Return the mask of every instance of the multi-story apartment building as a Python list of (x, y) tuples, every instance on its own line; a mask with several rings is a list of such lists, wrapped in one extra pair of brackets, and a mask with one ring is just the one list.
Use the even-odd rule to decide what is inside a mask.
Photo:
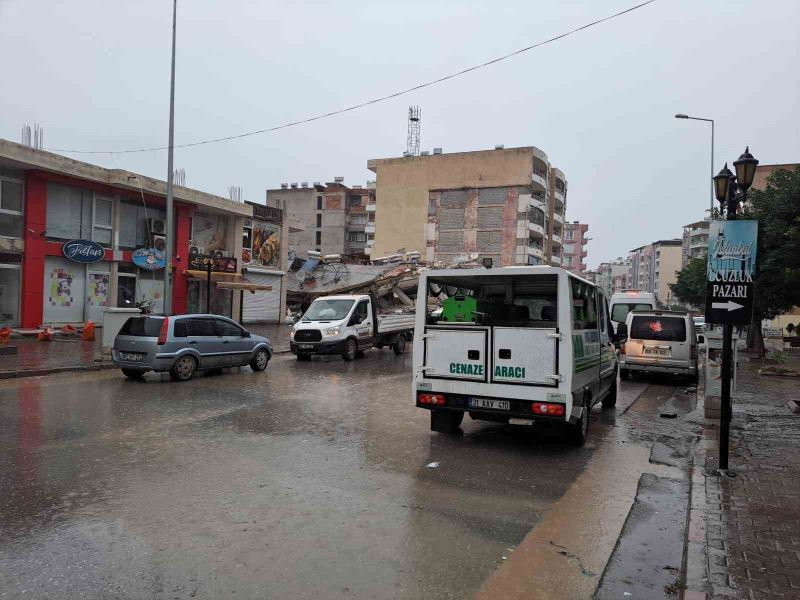
[(707, 255), (708, 237), (710, 224), (710, 220), (706, 219), (701, 221), (695, 222), (684, 226), (682, 240), (682, 267), (686, 265), (690, 259)]
[(301, 231), (289, 231), (289, 250), (304, 258), (307, 250), (315, 250), (325, 254), (338, 254), (357, 260), (364, 260), (369, 235), (374, 235), (374, 206), (375, 192), (374, 188), (357, 186), (349, 187), (343, 184), (343, 178), (337, 177), (334, 182), (323, 184), (316, 182), (311, 186), (306, 183), (281, 184), (281, 188), (266, 190), (266, 205), (283, 209), (288, 216), (304, 224), (305, 228)]
[(673, 299), (669, 285), (677, 280), (677, 272), (681, 269), (682, 255), (682, 239), (673, 239), (671, 240), (660, 240), (635, 249), (630, 252), (629, 287), (639, 290), (653, 293), (661, 304), (665, 306), (669, 305)]
[(438, 148), (432, 154), (368, 160), (368, 168), (377, 174), (375, 236), (371, 256), (386, 256), (401, 249), (420, 252), (424, 260), (449, 262), (473, 253), (493, 258), (496, 265), (553, 264), (560, 265), (564, 217), (566, 206), (567, 181), (563, 173), (551, 166), (546, 154), (535, 147), (505, 149), (499, 146), (492, 150), (443, 154)]
[(566, 269), (576, 274), (581, 275), (587, 271), (587, 266), (585, 262), (588, 253), (586, 247), (589, 240), (587, 233), (589, 228), (588, 224), (582, 224), (577, 221), (564, 224), (564, 228), (562, 256), (562, 266)]
[(628, 278), (631, 265), (630, 260), (624, 260), (620, 257), (614, 261), (601, 263), (594, 273), (594, 282), (600, 286), (609, 295), (629, 289)]

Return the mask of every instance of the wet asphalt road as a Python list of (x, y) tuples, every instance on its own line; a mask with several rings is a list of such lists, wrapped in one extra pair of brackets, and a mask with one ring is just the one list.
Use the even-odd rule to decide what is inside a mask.
[[(556, 577), (582, 579), (575, 591), (596, 588), (634, 498), (619, 492), (620, 486), (635, 489), (651, 451), (643, 433), (658, 407), (672, 398), (674, 386), (622, 381), (617, 410), (593, 410), (589, 444), (575, 449), (562, 441), (558, 432), (464, 420), (462, 437), (430, 433), (427, 412), (413, 407), (410, 396), (411, 356), (371, 350), (366, 358), (348, 364), (334, 358), (298, 364), (290, 355), (277, 356), (265, 373), (231, 372), (178, 384), (151, 374), (145, 382), (128, 382), (116, 371), (9, 380), (0, 384), (0, 598), (460, 598), (518, 587), (533, 569), (514, 550), (535, 546), (536, 531), (579, 531), (582, 521), (607, 518), (597, 536), (578, 535), (567, 553), (553, 539), (535, 565)], [(596, 470), (613, 469), (619, 481), (595, 481), (591, 500), (580, 492), (590, 462)], [(542, 597), (583, 597), (584, 591), (545, 592), (552, 583), (541, 581)], [(651, 398), (652, 410), (630, 410), (639, 398)], [(606, 500), (613, 509), (604, 516), (595, 509)], [(568, 523), (557, 523), (557, 515), (571, 515)]]

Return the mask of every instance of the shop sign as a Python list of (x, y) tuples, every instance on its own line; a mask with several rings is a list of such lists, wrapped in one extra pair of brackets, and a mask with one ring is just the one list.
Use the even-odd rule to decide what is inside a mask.
[(139, 248), (132, 253), (132, 262), (139, 267), (148, 270), (155, 270), (164, 268), (166, 265), (166, 261), (165, 252), (152, 248)]
[(78, 239), (80, 240), (72, 240), (64, 243), (62, 247), (62, 251), (65, 257), (76, 262), (83, 263), (92, 263), (102, 261), (105, 256), (105, 249), (99, 243), (92, 241)]
[(194, 270), (207, 270), (210, 263), (212, 272), (229, 273), (236, 273), (237, 269), (237, 260), (231, 257), (217, 256), (212, 256), (201, 254), (191, 254), (189, 258), (189, 269)]
[(713, 324), (733, 324), (742, 325), (749, 324), (752, 313), (754, 277), (757, 255), (758, 223), (752, 220), (712, 221), (709, 232), (707, 272), (706, 307), (706, 322)]
[(279, 224), (283, 222), (283, 211), (277, 208), (264, 205), (253, 202), (246, 202), (253, 207), (253, 218)]

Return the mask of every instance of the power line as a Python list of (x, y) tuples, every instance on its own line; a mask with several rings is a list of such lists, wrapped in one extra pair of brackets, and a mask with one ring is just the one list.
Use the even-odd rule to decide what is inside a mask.
[[(565, 38), (581, 31), (603, 23), (644, 7), (657, 0), (648, 0), (624, 10), (583, 25), (545, 40), (517, 50), (507, 54), (418, 85), (341, 109), (271, 127), (234, 135), (176, 145), (172, 148), (186, 148), (238, 139), (275, 131), (323, 119), (352, 111), (388, 100), (453, 79), (460, 76), (492, 65), (529, 51)], [(138, 153), (168, 150), (170, 146), (159, 146), (146, 148), (102, 151), (50, 148), (46, 149), (55, 152), (86, 154), (121, 154)]]

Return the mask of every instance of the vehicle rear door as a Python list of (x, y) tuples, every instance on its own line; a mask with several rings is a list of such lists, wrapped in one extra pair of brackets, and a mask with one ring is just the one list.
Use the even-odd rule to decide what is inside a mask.
[(557, 347), (558, 337), (556, 328), (505, 327), (493, 327), (493, 355), (491, 380), (496, 383), (512, 383), (519, 384), (552, 385), (556, 384), (557, 366)]
[[(691, 361), (691, 340), (686, 318), (679, 315), (665, 315), (653, 314), (638, 315), (634, 314), (632, 317), (628, 343), (626, 345), (627, 359), (635, 362), (659, 364), (665, 366), (673, 366), (686, 367)], [(628, 352), (629, 348), (635, 352)]]
[(222, 338), (218, 335), (214, 317), (195, 317), (187, 320), (187, 343), (188, 347), (194, 349), (200, 356), (199, 368), (215, 368), (225, 366), (223, 356), (225, 346), (222, 342)]
[(240, 366), (246, 364), (250, 361), (251, 351), (253, 345), (251, 339), (243, 336), (244, 330), (236, 324), (227, 320), (218, 318), (214, 319), (217, 333), (223, 346), (222, 353), (220, 360), (225, 366)]
[(427, 326), (423, 336), (424, 346), (423, 369), (425, 378), (451, 379), (484, 382), (488, 381), (487, 367), (488, 341), (488, 328), (474, 326)]

